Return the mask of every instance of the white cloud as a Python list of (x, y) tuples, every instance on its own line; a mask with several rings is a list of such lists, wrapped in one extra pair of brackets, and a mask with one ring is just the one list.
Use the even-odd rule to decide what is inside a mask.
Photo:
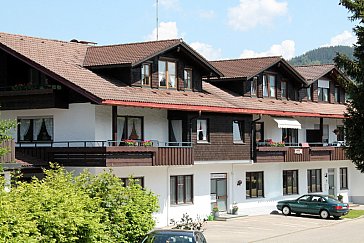
[(216, 13), (212, 10), (201, 10), (199, 13), (200, 18), (206, 19), (210, 19), (214, 18), (215, 14)]
[(284, 40), (279, 44), (275, 44), (271, 46), (269, 50), (262, 52), (256, 52), (252, 50), (245, 50), (241, 53), (240, 58), (264, 57), (267, 56), (282, 56), (286, 59), (290, 59), (294, 57), (295, 55), (295, 42), (292, 40)]
[(161, 6), (167, 9), (175, 9), (175, 10), (179, 9), (179, 0), (158, 0), (159, 7), (160, 6)]
[(276, 0), (240, 0), (240, 4), (228, 10), (228, 23), (233, 29), (241, 31), (245, 31), (249, 29), (253, 28), (259, 25), (270, 25), (275, 17), (285, 15), (288, 9), (288, 2), (279, 2)]
[(204, 57), (208, 60), (216, 60), (221, 58), (221, 49), (217, 48), (219, 49), (214, 48), (212, 45), (200, 42), (194, 42), (189, 45), (198, 52)]
[(342, 45), (349, 46), (353, 46), (354, 42), (355, 44), (357, 40), (357, 37), (353, 35), (353, 33), (348, 31), (344, 31), (344, 32), (335, 36), (330, 39), (330, 43), (323, 45), (320, 47), (325, 47)]
[[(173, 39), (179, 38), (178, 30), (176, 22), (160, 22), (158, 28), (158, 40)], [(156, 40), (157, 38), (157, 28), (155, 28), (152, 32), (152, 33), (148, 35), (146, 39), (149, 40)]]

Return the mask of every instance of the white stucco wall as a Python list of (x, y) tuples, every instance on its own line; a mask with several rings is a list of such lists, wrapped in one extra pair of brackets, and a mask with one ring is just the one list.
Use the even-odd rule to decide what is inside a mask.
[[(350, 161), (328, 161), (324, 162), (267, 163), (253, 164), (223, 164), (213, 163), (208, 165), (178, 166), (143, 167), (141, 166), (112, 168), (114, 173), (119, 177), (127, 177), (131, 175), (144, 177), (144, 183), (145, 187), (150, 189), (157, 194), (159, 198), (160, 210), (155, 216), (157, 220), (157, 227), (167, 226), (172, 218), (179, 220), (185, 212), (194, 218), (198, 217), (203, 218), (207, 217), (211, 213), (210, 182), (212, 173), (227, 173), (227, 205), (229, 211), (234, 201), (239, 207), (239, 214), (249, 215), (268, 214), (276, 210), (276, 204), (279, 200), (292, 198), (296, 198), (300, 195), (307, 193), (307, 169), (322, 169), (322, 182), (323, 194), (328, 194), (328, 180), (325, 176), (329, 168), (334, 168), (336, 176), (335, 185), (336, 191), (336, 195), (341, 194), (344, 196), (344, 201), (348, 202), (352, 195), (363, 195), (360, 185), (364, 183), (364, 175), (356, 173), (352, 174), (351, 170), (353, 167)], [(194, 204), (184, 205), (170, 205), (169, 190), (170, 192), (169, 178), (173, 175), (193, 175)], [(246, 199), (246, 192), (245, 175), (249, 172), (260, 171), (264, 171), (264, 198)], [(282, 181), (283, 170), (299, 170), (299, 195), (293, 195), (283, 196)], [(348, 182), (349, 190), (340, 190), (339, 171), (340, 167), (348, 167), (349, 174), (349, 178)], [(101, 173), (105, 168), (90, 168), (91, 173)], [(67, 168), (79, 172), (84, 168), (70, 168)], [(239, 186), (236, 183), (241, 179), (243, 183)]]
[(157, 109), (142, 108), (126, 107), (118, 107), (118, 115), (123, 116), (140, 116), (144, 117), (144, 140), (157, 140), (161, 142), (168, 142), (168, 127), (167, 110)]
[[(1, 115), (3, 119), (15, 119), (23, 117), (40, 117), (49, 116), (53, 117), (54, 125), (54, 141), (75, 141), (86, 140), (95, 141), (95, 106), (88, 103), (78, 103), (76, 104), (70, 104), (68, 109), (48, 109), (26, 110), (2, 111)], [(15, 131), (13, 135), (17, 142), (17, 134)]]

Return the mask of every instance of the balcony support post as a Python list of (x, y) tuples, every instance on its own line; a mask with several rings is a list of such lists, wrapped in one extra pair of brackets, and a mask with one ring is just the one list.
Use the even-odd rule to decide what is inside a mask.
[[(113, 141), (117, 141), (117, 106), (112, 106), (112, 139)], [(111, 143), (114, 145), (117, 145), (113, 143)]]

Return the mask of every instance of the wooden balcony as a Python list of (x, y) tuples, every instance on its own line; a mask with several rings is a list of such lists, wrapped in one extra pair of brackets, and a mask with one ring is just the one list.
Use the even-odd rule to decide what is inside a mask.
[(254, 161), (258, 163), (281, 162), (298, 162), (321, 161), (344, 160), (348, 159), (345, 154), (344, 147), (257, 147), (256, 156), (256, 161)]
[(14, 163), (15, 161), (15, 142), (12, 140), (6, 140), (0, 143), (0, 148), (5, 148), (9, 150), (9, 153), (6, 154), (2, 156), (0, 156), (0, 164), (3, 163)]
[(101, 146), (89, 146), (89, 142), (79, 142), (78, 146), (72, 143), (65, 146), (56, 143), (42, 144), (19, 144), (16, 150), (16, 156), (29, 157), (39, 160), (37, 164), (41, 164), (45, 165), (49, 162), (56, 162), (65, 166), (85, 166), (90, 167), (94, 166), (101, 167), (140, 166), (166, 166), (173, 165), (177, 166), (182, 165), (193, 165), (193, 149), (191, 146), (157, 147), (133, 146), (106, 146), (106, 143), (102, 142)]
[(50, 89), (43, 89), (21, 90), (9, 90), (11, 91), (5, 90), (6, 91), (0, 90), (0, 100), (1, 110), (8, 110), (31, 109), (54, 108), (68, 108), (68, 105), (64, 98), (65, 97), (62, 90), (57, 90), (49, 88)]

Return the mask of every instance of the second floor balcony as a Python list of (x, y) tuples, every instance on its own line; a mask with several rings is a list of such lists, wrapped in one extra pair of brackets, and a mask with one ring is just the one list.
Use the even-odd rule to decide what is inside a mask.
[(25, 160), (36, 160), (38, 164), (46, 164), (49, 162), (56, 162), (65, 166), (95, 166), (99, 167), (140, 166), (157, 166), (180, 165), (193, 165), (193, 150), (190, 143), (171, 143), (155, 141), (143, 141), (127, 140), (122, 142), (110, 141), (77, 141), (29, 143), (17, 143), (16, 150), (16, 156)]

